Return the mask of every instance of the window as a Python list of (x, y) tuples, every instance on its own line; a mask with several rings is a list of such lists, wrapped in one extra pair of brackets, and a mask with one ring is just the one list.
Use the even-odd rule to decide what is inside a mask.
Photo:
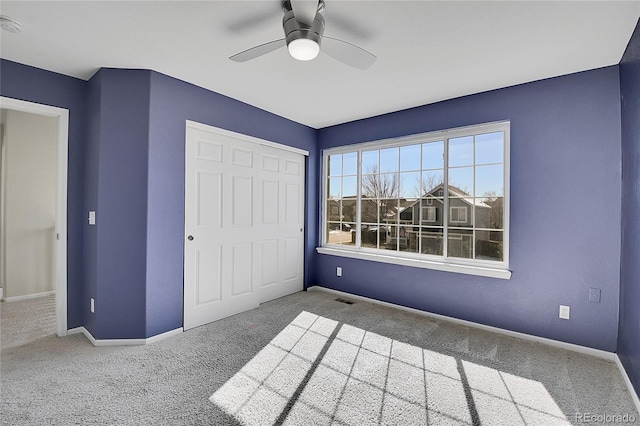
[[(428, 206), (424, 207), (422, 207), (422, 221), (425, 222), (435, 222), (436, 220), (436, 207)], [(426, 200), (429, 201), (433, 201), (431, 200)]]
[[(323, 212), (324, 232), (322, 246), (334, 254), (371, 259), (383, 258), (391, 262), (439, 269), (441, 265), (463, 265), (450, 270), (472, 272), (475, 265), (483, 270), (482, 275), (505, 277), (508, 266), (508, 234), (509, 122), (502, 122), (330, 149), (324, 151), (324, 195)], [(491, 275), (487, 270), (506, 271)]]
[(467, 221), (467, 207), (450, 207), (450, 222), (453, 223), (466, 223)]

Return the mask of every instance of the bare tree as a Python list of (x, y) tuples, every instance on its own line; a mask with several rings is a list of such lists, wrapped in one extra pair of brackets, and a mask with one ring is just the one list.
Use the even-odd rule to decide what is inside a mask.
[(362, 181), (362, 195), (369, 198), (388, 199), (398, 197), (399, 183), (399, 178), (397, 173), (389, 174), (380, 174), (378, 171), (378, 166), (374, 165), (367, 170), (363, 176)]
[(482, 202), (491, 208), (490, 213), (490, 227), (496, 229), (503, 229), (504, 198), (498, 195), (497, 195), (495, 191), (487, 191), (483, 196), (484, 200)]
[(421, 188), (419, 193), (422, 194), (423, 197), (431, 193), (434, 189), (443, 184), (443, 177), (438, 175), (430, 174), (426, 180), (418, 179), (417, 185)]
[[(380, 174), (377, 164), (366, 171), (362, 178), (362, 194), (363, 198), (362, 207), (362, 217), (364, 221), (377, 222), (384, 222), (389, 216), (391, 212), (395, 213), (399, 194), (399, 177), (397, 173), (389, 174)], [(366, 198), (378, 200), (367, 201)]]

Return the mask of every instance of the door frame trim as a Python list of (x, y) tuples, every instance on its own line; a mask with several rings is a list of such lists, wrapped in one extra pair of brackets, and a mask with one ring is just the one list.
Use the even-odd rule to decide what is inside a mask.
[(265, 146), (269, 146), (278, 149), (304, 155), (308, 157), (309, 153), (308, 151), (294, 147), (271, 141), (235, 132), (197, 122), (186, 120), (186, 127), (216, 133), (224, 136), (241, 139), (253, 143)]
[(56, 232), (58, 236), (56, 243), (56, 274), (55, 293), (56, 315), (56, 335), (61, 336), (67, 336), (67, 324), (67, 208), (68, 154), (69, 110), (62, 108), (0, 96), (0, 108), (57, 118), (57, 162), (56, 195)]

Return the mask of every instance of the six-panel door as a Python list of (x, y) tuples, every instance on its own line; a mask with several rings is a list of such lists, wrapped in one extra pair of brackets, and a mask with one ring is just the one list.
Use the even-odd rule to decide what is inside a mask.
[(185, 213), (184, 328), (188, 329), (256, 307), (259, 303), (299, 291), (303, 289), (304, 158), (302, 154), (258, 143), (242, 136), (200, 125), (187, 127), (186, 144)]

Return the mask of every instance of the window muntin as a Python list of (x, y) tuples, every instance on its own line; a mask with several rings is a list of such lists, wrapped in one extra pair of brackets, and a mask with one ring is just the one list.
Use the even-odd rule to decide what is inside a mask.
[(324, 212), (325, 234), (323, 245), (337, 246), (350, 250), (374, 251), (401, 257), (431, 258), (459, 263), (485, 263), (506, 268), (508, 264), (507, 212), (508, 164), (509, 123), (497, 123), (467, 128), (414, 136), (393, 141), (382, 141), (325, 151), (325, 205)]

